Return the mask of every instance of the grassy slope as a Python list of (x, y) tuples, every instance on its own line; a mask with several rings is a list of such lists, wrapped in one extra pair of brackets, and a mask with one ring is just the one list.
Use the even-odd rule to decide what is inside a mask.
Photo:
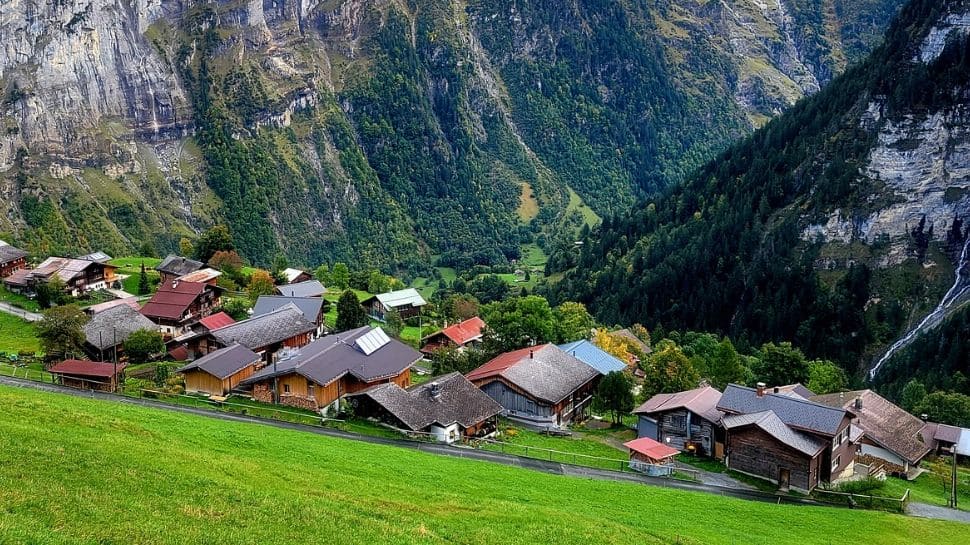
[(0, 352), (15, 353), (21, 351), (32, 352), (36, 352), (40, 350), (40, 345), (35, 326), (32, 324), (14, 316), (4, 313), (0, 313)]
[[(912, 482), (890, 477), (886, 480), (884, 490), (875, 493), (893, 497), (900, 497), (908, 488), (911, 493), (911, 501), (946, 507), (949, 488), (945, 494), (939, 477), (929, 474), (924, 474)], [(958, 508), (970, 512), (970, 469), (961, 467), (958, 473), (959, 487)]]
[(7, 448), (0, 449), (0, 534), (15, 543), (153, 543), (248, 543), (277, 544), (325, 540), (329, 543), (638, 543), (719, 543), (826, 544), (836, 535), (839, 542), (894, 544), (914, 543), (957, 544), (970, 540), (970, 526), (870, 512), (764, 504), (636, 485), (562, 478), (529, 471), (246, 424), (222, 422), (148, 409), (2, 387), (0, 391), (0, 433)]

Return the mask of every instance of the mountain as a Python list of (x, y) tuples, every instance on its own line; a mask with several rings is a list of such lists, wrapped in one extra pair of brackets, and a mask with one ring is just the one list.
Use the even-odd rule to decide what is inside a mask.
[(577, 248), (560, 248), (547, 267), (561, 280), (549, 290), (555, 298), (585, 301), (604, 323), (641, 323), (654, 328), (708, 330), (728, 333), (745, 343), (758, 344), (770, 340), (793, 340), (811, 355), (836, 359), (861, 375), (884, 348), (917, 323), (948, 294), (941, 318), (955, 308), (968, 293), (964, 274), (954, 284), (954, 264), (964, 259), (970, 206), (970, 3), (962, 0), (913, 0), (903, 8), (882, 44), (872, 55), (691, 175), (682, 185), (621, 215), (608, 219)]
[(307, 0), (303, 1), (83, 0), (47, 3), (8, 0), (0, 24), (0, 196), (0, 232), (39, 254), (99, 249), (122, 254), (146, 246), (165, 253), (212, 224), (227, 223), (243, 256), (261, 265), (283, 252), (296, 264), (339, 259), (390, 269), (416, 269), (434, 261), (461, 266), (516, 258), (521, 242), (567, 233), (626, 208), (645, 195), (680, 180), (724, 146), (818, 88), (871, 48), (902, 0), (780, 0), (776, 2), (669, 0)]

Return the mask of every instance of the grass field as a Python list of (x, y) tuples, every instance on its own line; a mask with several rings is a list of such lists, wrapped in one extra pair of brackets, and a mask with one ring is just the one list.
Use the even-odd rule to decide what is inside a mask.
[(0, 313), (0, 352), (15, 353), (20, 351), (31, 352), (36, 352), (41, 350), (40, 343), (35, 326), (31, 323), (6, 313)]
[[(910, 501), (919, 502), (946, 507), (948, 490), (945, 494), (939, 478), (929, 474), (924, 474), (912, 481), (906, 481), (901, 479), (890, 477), (886, 479), (884, 488), (876, 494), (892, 497), (901, 497), (905, 490), (909, 489), (911, 494)], [(961, 467), (958, 471), (958, 509), (970, 512), (970, 469)]]
[(572, 188), (568, 188), (569, 192), (569, 200), (567, 206), (566, 213), (570, 214), (575, 211), (579, 212), (585, 224), (594, 227), (602, 221), (599, 215), (588, 206), (583, 200)]
[(40, 312), (40, 305), (35, 300), (31, 299), (26, 296), (8, 291), (1, 283), (0, 286), (0, 300), (16, 307), (32, 312)]
[(558, 477), (521, 469), (242, 423), (233, 423), (108, 402), (0, 387), (0, 529), (3, 542), (57, 544), (225, 544), (356, 543), (572, 544), (725, 544), (820, 545), (840, 543), (905, 544), (917, 543), (964, 544), (970, 537), (970, 526), (872, 512), (759, 503), (640, 485)]

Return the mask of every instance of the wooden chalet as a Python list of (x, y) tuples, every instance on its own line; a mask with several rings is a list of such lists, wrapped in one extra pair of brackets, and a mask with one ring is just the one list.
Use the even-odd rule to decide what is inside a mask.
[(629, 449), (630, 463), (631, 469), (653, 475), (669, 475), (672, 470), (672, 460), (681, 452), (677, 449), (669, 446), (648, 437), (642, 437), (627, 442), (623, 445)]
[(242, 381), (253, 375), (258, 366), (262, 365), (262, 359), (260, 355), (239, 344), (233, 344), (227, 347), (213, 351), (181, 368), (176, 371), (184, 375), (186, 392), (207, 394), (211, 396), (221, 397), (226, 396)]
[(382, 329), (366, 326), (357, 329), (320, 338), (297, 351), (290, 353), (243, 381), (242, 385), (252, 388), (253, 398), (259, 401), (287, 405), (312, 410), (327, 410), (345, 395), (355, 393), (377, 385), (391, 383), (403, 388), (410, 386), (410, 367), (421, 359), (421, 354), (406, 344), (388, 337)]
[(915, 470), (921, 461), (931, 450), (930, 446), (924, 443), (921, 432), (925, 426), (924, 422), (871, 390), (862, 390), (829, 394), (811, 397), (811, 401), (834, 407), (845, 409), (855, 415), (850, 437), (857, 447), (856, 461), (874, 468), (881, 467), (887, 473), (895, 474), (902, 477), (915, 477), (920, 471)]
[(252, 310), (252, 316), (256, 317), (279, 309), (288, 305), (294, 305), (302, 312), (305, 320), (316, 325), (316, 329), (315, 336), (323, 335), (325, 328), (324, 303), (323, 298), (317, 297), (296, 297), (272, 295), (261, 295), (257, 300)]
[(115, 391), (120, 383), (124, 381), (124, 370), (126, 366), (124, 363), (111, 363), (69, 359), (56, 364), (48, 370), (55, 383), (74, 388), (104, 391)]
[(584, 420), (588, 415), (588, 410), (600, 373), (591, 367), (552, 344), (546, 344), (505, 353), (467, 374), (467, 378), (502, 406), (506, 416), (526, 421), (533, 424), (551, 427), (563, 426), (571, 422)]
[(84, 325), (83, 330), (85, 337), (84, 349), (89, 357), (103, 361), (107, 357), (114, 359), (122, 357), (124, 343), (132, 333), (141, 330), (159, 331), (159, 327), (131, 306), (122, 304), (114, 306), (91, 315), (90, 320)]
[(6, 278), (18, 271), (27, 269), (27, 252), (1, 241), (0, 242), (0, 278)]
[(211, 331), (203, 337), (197, 348), (197, 353), (204, 355), (216, 349), (230, 346), (237, 343), (261, 355), (265, 364), (273, 363), (280, 351), (293, 351), (305, 346), (315, 338), (316, 324), (306, 320), (302, 311), (293, 304), (289, 304), (273, 311), (225, 326)]
[(154, 269), (160, 274), (160, 283), (163, 284), (169, 283), (183, 276), (199, 270), (206, 266), (201, 262), (175, 255), (169, 255), (159, 263)]
[(421, 352), (430, 355), (442, 349), (455, 349), (459, 351), (463, 350), (467, 347), (481, 343), (486, 323), (478, 317), (473, 317), (467, 320), (454, 324), (424, 338), (422, 344)]
[(375, 418), (401, 429), (430, 434), (439, 442), (452, 443), (464, 438), (482, 437), (493, 434), (497, 428), (497, 419), (503, 408), (459, 373), (454, 373), (434, 378), (428, 382), (405, 389), (395, 383), (382, 384), (347, 396), (354, 409), (354, 415)]
[(309, 273), (300, 269), (290, 268), (285, 268), (282, 272), (287, 284), (293, 284), (305, 282), (313, 280), (313, 276)]
[(394, 310), (404, 320), (421, 315), (421, 308), (427, 304), (421, 295), (413, 288), (401, 290), (375, 295), (361, 302), (366, 309), (369, 316), (375, 320), (385, 322), (387, 313)]
[(157, 291), (141, 310), (141, 314), (158, 325), (163, 333), (169, 337), (176, 337), (184, 334), (189, 331), (190, 327), (201, 319), (213, 313), (220, 303), (222, 288), (206, 283), (173, 280), (160, 284)]
[(780, 489), (794, 489), (805, 492), (813, 490), (819, 483), (835, 483), (854, 474), (855, 446), (850, 439), (850, 427), (854, 415), (841, 408), (825, 406), (788, 393), (767, 392), (762, 383), (755, 389), (732, 384), (726, 388), (716, 407), (725, 415), (721, 421), (725, 431), (725, 464), (728, 468), (765, 479), (778, 484)]
[(33, 269), (22, 269), (17, 271), (4, 280), (4, 284), (13, 292), (29, 294), (35, 293), (38, 285), (47, 283), (56, 277), (64, 283), (66, 292), (72, 296), (77, 297), (89, 292), (108, 288), (116, 282), (115, 272), (117, 267), (108, 264), (95, 261), (57, 257), (50, 257)]
[[(185, 360), (191, 360), (209, 353), (222, 347), (222, 344), (215, 341), (210, 334), (216, 330), (237, 323), (233, 318), (221, 311), (199, 319), (196, 323), (192, 324), (184, 334), (171, 340), (168, 347), (170, 352), (179, 348), (184, 349)], [(177, 354), (181, 354), (180, 350)]]
[(633, 411), (638, 418), (637, 429), (639, 438), (648, 438), (662, 443), (680, 451), (710, 457), (723, 458), (724, 438), (719, 425), (722, 414), (716, 409), (721, 397), (721, 392), (709, 386), (705, 386), (688, 391), (655, 395)]

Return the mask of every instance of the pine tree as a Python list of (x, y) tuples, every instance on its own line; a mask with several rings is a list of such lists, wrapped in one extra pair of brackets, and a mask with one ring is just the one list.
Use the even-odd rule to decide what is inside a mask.
[(146, 270), (144, 263), (141, 263), (140, 274), (138, 286), (138, 295), (147, 295), (150, 291), (150, 287), (148, 278)]
[(336, 327), (337, 331), (345, 331), (366, 325), (368, 322), (368, 318), (355, 293), (351, 290), (345, 290), (337, 302), (337, 316)]

